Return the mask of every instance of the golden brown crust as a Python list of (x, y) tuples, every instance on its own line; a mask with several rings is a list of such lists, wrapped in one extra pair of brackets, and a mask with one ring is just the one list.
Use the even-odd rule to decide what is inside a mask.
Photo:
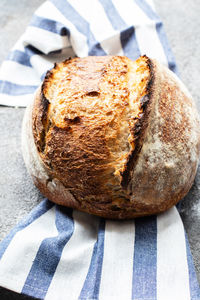
[[(32, 125), (26, 126), (25, 130), (29, 132), (29, 139), (33, 138), (36, 146), (34, 157), (41, 164), (34, 169), (29, 168), (35, 183), (44, 195), (54, 202), (94, 214), (109, 218), (123, 219), (158, 213), (167, 209), (176, 203), (185, 196), (192, 184), (196, 171), (200, 147), (200, 133), (198, 116), (192, 100), (186, 89), (172, 73), (158, 63), (144, 56), (133, 63), (125, 57), (115, 57), (107, 56), (68, 60), (55, 66), (53, 70), (48, 73), (41, 88), (36, 95), (32, 110)], [(36, 169), (40, 169), (39, 174)]]
[(140, 118), (136, 117), (136, 121), (137, 120), (131, 130), (132, 130), (134, 138), (135, 144), (135, 146), (133, 150), (129, 153), (125, 168), (121, 174), (122, 178), (121, 183), (122, 187), (127, 189), (128, 186), (131, 180), (131, 171), (134, 167), (137, 161), (137, 158), (140, 152), (143, 143), (146, 127), (147, 129), (148, 123), (148, 119), (152, 104), (152, 88), (154, 81), (154, 71), (152, 62), (148, 57), (144, 56), (142, 57), (145, 59), (150, 72), (148, 80), (146, 86), (146, 90), (145, 94), (142, 98), (138, 99), (140, 100), (140, 107), (142, 112), (139, 117)]
[[(33, 112), (33, 132), (39, 154), (51, 173), (51, 177), (59, 179), (62, 183), (81, 203), (86, 202), (109, 203), (113, 206), (113, 201), (121, 201), (126, 203), (129, 199), (125, 189), (121, 189), (121, 183), (128, 158), (134, 149), (133, 145), (138, 137), (138, 121), (145, 117), (141, 110), (144, 105), (138, 98), (138, 105), (130, 116), (130, 106), (128, 102), (131, 91), (129, 75), (132, 62), (126, 57), (91, 57), (90, 58), (69, 60), (55, 67), (52, 71), (48, 72), (41, 89), (41, 93), (35, 102)], [(144, 57), (142, 63), (149, 73), (148, 64), (148, 58)], [(132, 138), (132, 144), (127, 141), (129, 134)], [(56, 82), (56, 91), (52, 88)], [(65, 82), (59, 87), (64, 77)], [(121, 165), (121, 159), (125, 161)], [(67, 89), (67, 100), (65, 93)]]

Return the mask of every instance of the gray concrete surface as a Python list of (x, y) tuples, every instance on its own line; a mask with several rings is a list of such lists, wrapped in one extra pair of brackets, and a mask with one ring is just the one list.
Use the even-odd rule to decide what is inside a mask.
[[(20, 109), (4, 107), (0, 107), (0, 241), (9, 232), (11, 228), (37, 204), (43, 198), (34, 186), (26, 171), (21, 154), (20, 143), (20, 137), (21, 125), (24, 109)], [(200, 62), (198, 54), (200, 43), (200, 1), (194, 0), (187, 1), (183, 0), (167, 0), (163, 1), (159, 0), (155, 0), (156, 7), (165, 25), (166, 32), (176, 58), (182, 80), (187, 85), (195, 100), (200, 113), (200, 98), (199, 94), (200, 80)], [(44, 1), (40, 0), (0, 0), (0, 37), (1, 41), (0, 54), (0, 64), (6, 56), (9, 49), (17, 40), (23, 32), (33, 12)], [(199, 233), (200, 223), (200, 167), (199, 169), (193, 187), (182, 203), (181, 214), (189, 239), (199, 281), (200, 279), (200, 237)], [(31, 299), (3, 289), (0, 289), (0, 299)]]

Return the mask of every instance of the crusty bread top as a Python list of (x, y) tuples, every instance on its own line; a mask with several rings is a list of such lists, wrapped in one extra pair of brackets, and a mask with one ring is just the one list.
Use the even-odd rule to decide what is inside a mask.
[[(70, 59), (56, 65), (46, 76), (41, 88), (36, 95), (32, 110), (32, 131), (40, 162), (43, 166), (48, 177), (47, 180), (34, 175), (36, 184), (49, 199), (60, 204), (73, 207), (99, 215), (114, 218), (128, 218), (161, 212), (172, 206), (185, 196), (192, 184), (197, 168), (200, 149), (200, 130), (198, 114), (193, 101), (186, 88), (174, 74), (156, 61), (143, 56), (134, 62), (125, 57), (113, 56), (91, 57)], [(55, 187), (49, 190), (50, 182)]]
[(151, 80), (151, 75), (148, 57), (144, 56), (134, 62), (125, 57), (113, 56), (105, 57), (91, 57), (81, 59), (77, 58), (58, 64), (47, 74), (42, 87), (41, 99), (35, 105), (33, 129), (35, 140), (40, 154), (53, 176), (57, 178), (79, 198), (89, 198), (100, 194), (103, 202), (108, 198), (118, 201), (122, 198), (127, 198), (126, 191), (121, 188), (121, 184), (126, 184), (129, 173), (128, 166), (132, 163), (139, 133), (141, 127), (139, 121), (144, 118), (145, 96), (148, 92), (148, 85)]

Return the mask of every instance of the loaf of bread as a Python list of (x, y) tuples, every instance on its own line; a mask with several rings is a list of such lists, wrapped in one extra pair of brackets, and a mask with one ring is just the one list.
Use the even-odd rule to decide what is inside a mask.
[(58, 204), (70, 207), (107, 218), (124, 219), (160, 213), (170, 208), (186, 195), (192, 185), (197, 170), (200, 147), (200, 127), (198, 114), (191, 96), (181, 81), (166, 67), (146, 56), (142, 56), (133, 62), (126, 57), (118, 56), (104, 56), (69, 59), (54, 66), (52, 70), (48, 71), (42, 85), (38, 90), (32, 103), (26, 110), (23, 125), (23, 153), (25, 162), (35, 184), (48, 199)]

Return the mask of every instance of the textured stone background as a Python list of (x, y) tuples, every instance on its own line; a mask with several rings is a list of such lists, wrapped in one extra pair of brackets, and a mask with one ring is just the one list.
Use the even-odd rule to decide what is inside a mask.
[[(26, 171), (21, 154), (20, 143), (20, 137), (21, 125), (24, 109), (9, 108), (0, 106), (0, 211), (0, 240), (4, 237), (17, 222), (24, 216), (43, 198), (33, 184)], [(200, 35), (200, 1), (194, 0), (187, 1), (181, 0), (155, 0), (156, 8), (160, 15), (164, 23), (166, 32), (177, 61), (181, 78), (188, 87), (196, 102), (200, 113), (200, 98), (199, 94), (200, 80), (200, 62), (199, 57)], [(8, 51), (13, 45), (24, 31), (34, 10), (44, 1), (41, 0), (0, 0), (0, 37), (1, 41), (0, 54), (0, 64), (6, 56)], [(182, 203), (181, 214), (189, 239), (198, 277), (200, 281), (200, 237), (199, 233), (200, 223), (200, 167), (193, 187)], [(10, 300), (11, 299), (31, 299), (0, 288), (0, 299)]]

